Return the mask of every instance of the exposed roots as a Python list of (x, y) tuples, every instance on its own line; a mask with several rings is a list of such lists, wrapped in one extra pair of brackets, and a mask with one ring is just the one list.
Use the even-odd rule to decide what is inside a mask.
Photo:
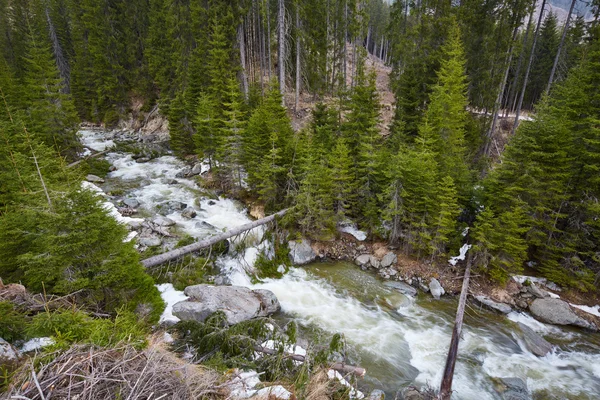
[[(101, 349), (91, 346), (74, 346), (67, 350), (56, 354), (54, 359), (46, 363), (34, 359), (23, 366), (15, 373), (12, 387), (7, 398), (14, 399), (45, 400), (50, 399), (104, 400), (121, 399), (125, 400), (194, 399), (214, 399), (228, 397), (228, 391), (223, 385), (219, 385), (220, 375), (215, 372), (196, 365), (187, 364), (157, 344), (152, 344), (144, 351), (139, 351), (128, 345), (111, 349)], [(37, 373), (34, 372), (34, 365), (38, 365)]]

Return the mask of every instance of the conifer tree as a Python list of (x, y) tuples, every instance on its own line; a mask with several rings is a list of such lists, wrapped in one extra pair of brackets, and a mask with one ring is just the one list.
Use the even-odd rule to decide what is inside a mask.
[(350, 151), (343, 138), (339, 138), (336, 142), (329, 156), (330, 174), (332, 189), (333, 208), (338, 222), (342, 222), (350, 212), (351, 205), (356, 202), (355, 186), (356, 182), (353, 173), (353, 162), (350, 153)]
[(217, 113), (214, 101), (208, 94), (200, 93), (198, 99), (198, 103), (194, 118), (192, 122), (194, 130), (194, 141), (197, 153), (200, 157), (208, 159), (209, 167), (212, 169), (215, 165), (215, 155), (217, 148), (222, 147), (222, 139), (221, 132), (217, 127)]
[(170, 106), (168, 115), (170, 140), (171, 148), (179, 155), (185, 155), (194, 154), (195, 150), (194, 145), (193, 131), (190, 119), (187, 110), (185, 100), (185, 93), (179, 92), (171, 103)]
[(221, 123), (222, 128), (220, 134), (222, 138), (222, 146), (217, 147), (217, 159), (222, 162), (219, 168), (224, 183), (241, 190), (243, 185), (242, 180), (243, 146), (242, 140), (245, 123), (241, 101), (242, 95), (240, 91), (238, 81), (234, 78), (228, 80), (228, 87), (227, 97), (223, 99), (223, 112), (224, 119)]
[(432, 223), (433, 227), (433, 231), (432, 240), (430, 244), (430, 250), (433, 258), (446, 256), (446, 249), (447, 249), (457, 233), (457, 219), (460, 213), (460, 209), (458, 205), (458, 195), (453, 180), (450, 176), (445, 176), (440, 182), (438, 186), (437, 205), (437, 213), (436, 217)]

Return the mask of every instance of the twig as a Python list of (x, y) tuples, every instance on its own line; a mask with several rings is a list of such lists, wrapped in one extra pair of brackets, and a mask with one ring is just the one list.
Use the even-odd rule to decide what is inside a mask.
[(39, 392), (40, 396), (42, 400), (46, 400), (42, 389), (40, 385), (34, 370), (33, 365), (31, 365), (31, 371), (32, 377), (37, 388)]

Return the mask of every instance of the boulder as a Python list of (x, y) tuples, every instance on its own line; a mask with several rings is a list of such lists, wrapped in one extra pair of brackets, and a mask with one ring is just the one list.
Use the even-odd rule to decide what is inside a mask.
[(367, 266), (371, 263), (370, 262), (371, 255), (367, 254), (362, 254), (355, 258), (355, 264), (359, 266)]
[(149, 157), (141, 157), (136, 159), (136, 163), (145, 163), (150, 161), (152, 159)]
[(532, 315), (537, 319), (543, 322), (559, 325), (572, 325), (594, 330), (598, 329), (593, 324), (580, 317), (572, 311), (568, 303), (560, 299), (552, 298), (546, 298), (540, 299), (536, 299), (529, 305), (529, 309)]
[(397, 263), (397, 258), (396, 254), (392, 252), (389, 252), (382, 258), (381, 263), (381, 267), (386, 268), (392, 265)]
[(395, 281), (391, 281), (383, 283), (386, 286), (392, 288), (405, 295), (413, 297), (417, 295), (417, 290), (413, 287), (403, 282)]
[(19, 358), (19, 353), (11, 344), (7, 342), (2, 338), (0, 338), (0, 366), (7, 366), (16, 365)]
[(530, 400), (531, 398), (527, 386), (526, 382), (519, 378), (497, 378), (497, 391), (500, 393), (502, 400)]
[(182, 217), (186, 218), (191, 219), (196, 217), (197, 213), (195, 209), (191, 207), (186, 207), (181, 213)]
[(176, 178), (184, 178), (190, 175), (191, 171), (191, 168), (189, 167), (184, 167), (181, 171), (176, 174)]
[(445, 291), (437, 279), (433, 278), (430, 282), (429, 285), (429, 289), (432, 295), (435, 299), (439, 299), (441, 296), (445, 294)]
[(162, 184), (168, 184), (173, 185), (171, 184), (176, 184), (180, 183), (175, 179), (169, 178), (162, 178), (161, 181)]
[(493, 311), (495, 311), (503, 314), (507, 314), (511, 312), (512, 308), (508, 304), (496, 302), (485, 296), (474, 296), (473, 299), (480, 305)]
[(197, 175), (201, 174), (202, 170), (202, 164), (200, 163), (196, 163), (192, 168), (190, 172), (190, 175)]
[(423, 394), (416, 388), (411, 386), (409, 386), (403, 390), (403, 396), (404, 400), (424, 400), (425, 398)]
[(376, 269), (379, 269), (381, 266), (380, 262), (377, 259), (374, 255), (370, 255), (369, 258), (369, 264)]
[(164, 215), (170, 214), (174, 212), (181, 211), (183, 211), (186, 207), (187, 209), (187, 204), (179, 201), (168, 201), (159, 204), (158, 203), (156, 207), (159, 213), (159, 214)]
[(543, 298), (548, 297), (548, 293), (538, 288), (533, 282), (527, 289), (529, 293), (530, 293), (537, 298)]
[(160, 238), (153, 236), (149, 236), (151, 237), (140, 237), (138, 240), (138, 244), (139, 244), (146, 247), (152, 247), (159, 246), (162, 244), (162, 240)]
[(518, 322), (518, 325), (522, 333), (521, 337), (526, 346), (529, 351), (537, 356), (542, 357), (549, 353), (552, 349), (552, 345), (548, 342), (545, 339), (530, 328), (522, 323)]
[(103, 183), (105, 182), (104, 179), (92, 174), (88, 174), (85, 179), (89, 182), (94, 183)]
[(171, 226), (175, 225), (175, 221), (174, 221), (169, 218), (162, 216), (156, 216), (152, 221), (153, 224), (164, 227)]
[(367, 398), (367, 400), (385, 400), (385, 394), (382, 390), (376, 389), (372, 391)]
[(303, 265), (309, 263), (313, 261), (317, 258), (317, 254), (313, 250), (310, 243), (307, 239), (303, 239), (299, 241), (292, 241), (288, 242), (288, 246), (290, 251), (289, 255), (293, 265)]
[(124, 199), (123, 202), (126, 206), (134, 209), (138, 208), (140, 206), (140, 202), (136, 199), (128, 198), (126, 199)]
[(254, 318), (268, 316), (280, 310), (280, 305), (274, 294), (267, 290), (252, 290), (244, 287), (234, 286), (217, 286), (203, 284), (186, 287), (184, 293), (190, 299), (174, 304), (173, 309), (173, 314), (182, 320), (189, 320), (202, 322), (215, 312), (222, 311), (231, 325)]
[(205, 221), (201, 221), (199, 222), (198, 222), (193, 226), (197, 229), (217, 230), (218, 230), (215, 226)]

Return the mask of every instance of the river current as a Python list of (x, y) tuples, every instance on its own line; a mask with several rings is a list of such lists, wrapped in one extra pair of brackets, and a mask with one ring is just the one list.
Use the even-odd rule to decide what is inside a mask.
[[(221, 272), (232, 284), (272, 290), (282, 305), (282, 320), (294, 319), (311, 339), (324, 341), (335, 333), (342, 333), (348, 342), (350, 361), (367, 369), (367, 377), (360, 383), (368, 393), (369, 388), (380, 388), (390, 395), (407, 385), (439, 387), (451, 334), (457, 299), (445, 297), (438, 301), (423, 293), (411, 299), (385, 285), (384, 281), (348, 263), (316, 263), (300, 268), (293, 268), (281, 279), (271, 279), (259, 284), (252, 284), (249, 273), (260, 251), (268, 251), (269, 243), (258, 244), (263, 229), (256, 228), (248, 245), (237, 253), (233, 250), (216, 260)], [(507, 318), (468, 304), (453, 385), (453, 399), (470, 400), (500, 399), (494, 378), (515, 377), (524, 379), (534, 399), (600, 399), (600, 336), (583, 331), (543, 324), (524, 313), (512, 312)], [(105, 193), (118, 188), (121, 197), (134, 198), (140, 202), (140, 216), (148, 218), (157, 214), (157, 206), (168, 201), (178, 201), (196, 208), (198, 215), (193, 219), (186, 219), (176, 210), (165, 216), (176, 222), (175, 230), (200, 239), (251, 221), (244, 207), (231, 199), (206, 197), (194, 180), (174, 177), (186, 164), (172, 156), (164, 156), (138, 164), (129, 153), (109, 152), (105, 157), (115, 168), (100, 187)], [(516, 321), (524, 323), (555, 345), (553, 351), (544, 357), (537, 357), (528, 351), (516, 332)], [(101, 131), (80, 131), (84, 146), (101, 152), (112, 144), (112, 133)]]

